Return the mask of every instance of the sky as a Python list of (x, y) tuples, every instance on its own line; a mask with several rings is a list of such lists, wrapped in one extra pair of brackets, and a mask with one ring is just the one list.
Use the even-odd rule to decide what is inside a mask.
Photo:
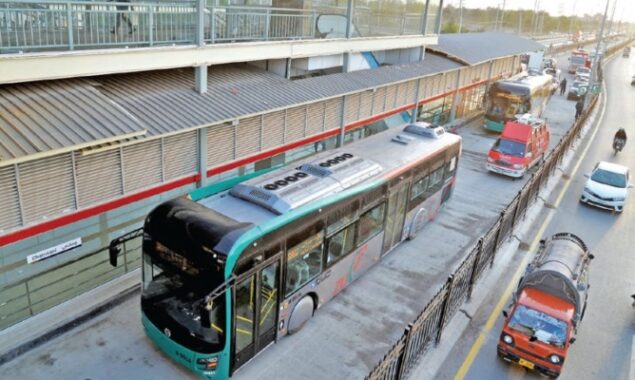
[[(555, 16), (576, 14), (581, 16), (586, 13), (588, 14), (603, 13), (606, 5), (606, 0), (538, 0), (539, 4), (539, 9), (546, 11)], [(621, 21), (635, 22), (635, 0), (610, 0), (608, 17), (610, 18), (614, 2), (617, 1), (614, 19), (616, 21)], [(463, 6), (467, 8), (480, 8), (502, 6), (504, 0), (463, 0)], [(505, 9), (533, 9), (535, 0), (505, 0)], [(449, 4), (458, 7), (460, 0), (445, 0), (444, 4)]]

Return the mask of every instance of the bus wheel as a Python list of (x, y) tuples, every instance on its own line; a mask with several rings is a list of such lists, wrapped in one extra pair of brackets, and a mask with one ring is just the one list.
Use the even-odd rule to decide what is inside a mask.
[(289, 321), (288, 330), (289, 334), (293, 334), (301, 330), (305, 323), (313, 316), (314, 310), (314, 302), (312, 296), (305, 296), (298, 302), (294, 308)]

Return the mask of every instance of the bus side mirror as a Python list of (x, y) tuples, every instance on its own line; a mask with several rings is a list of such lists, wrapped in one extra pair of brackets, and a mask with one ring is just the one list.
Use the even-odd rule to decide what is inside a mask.
[(506, 310), (503, 310), (502, 313), (505, 318), (509, 317), (508, 316), (508, 314)]
[(569, 343), (572, 344), (577, 340), (575, 339), (577, 338), (573, 337), (571, 339), (570, 337)]
[(585, 173), (584, 176), (584, 177), (589, 178), (590, 177), (589, 173)]
[(115, 239), (110, 242), (109, 249), (109, 261), (112, 267), (117, 267), (117, 262), (118, 256), (121, 251), (120, 247), (119, 247), (117, 239)]

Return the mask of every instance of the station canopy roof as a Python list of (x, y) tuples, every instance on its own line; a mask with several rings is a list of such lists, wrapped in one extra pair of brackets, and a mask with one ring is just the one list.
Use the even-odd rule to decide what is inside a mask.
[(248, 64), (210, 66), (208, 76), (208, 93), (201, 95), (194, 91), (194, 74), (192, 68), (112, 75), (97, 77), (4, 85), (0, 86), (0, 166), (75, 149), (91, 149), (120, 143), (213, 124), (321, 100), (409, 79), (455, 69), (464, 65), (445, 57), (427, 53), (424, 61), (409, 64), (388, 66), (342, 74), (335, 74), (292, 81)]
[(447, 56), (468, 65), (475, 65), (492, 59), (545, 49), (544, 45), (533, 40), (506, 33), (486, 32), (482, 33), (440, 34), (438, 40), (438, 45), (426, 46), (427, 49)]

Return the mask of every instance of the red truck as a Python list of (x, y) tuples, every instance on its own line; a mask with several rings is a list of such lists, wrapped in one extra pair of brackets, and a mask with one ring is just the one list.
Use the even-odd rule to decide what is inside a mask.
[(579, 49), (571, 52), (571, 56), (568, 58), (569, 62), (568, 68), (568, 72), (574, 75), (579, 67), (586, 67), (590, 68), (592, 63), (590, 59), (589, 52), (583, 49)]
[(501, 134), (488, 153), (486, 168), (489, 171), (515, 178), (521, 178), (534, 165), (538, 164), (543, 158), (549, 146), (550, 133), (546, 123), (543, 119), (536, 118), (530, 114), (516, 115), (516, 120), (508, 121), (505, 125)]
[(528, 266), (513, 296), (513, 302), (508, 311), (503, 312), (505, 319), (497, 350), (499, 356), (506, 360), (556, 379), (560, 374), (570, 346), (574, 341), (578, 326), (585, 312), (589, 286), (589, 265), (593, 257), (582, 240), (572, 233), (557, 233), (547, 240), (542, 240), (536, 257)]

